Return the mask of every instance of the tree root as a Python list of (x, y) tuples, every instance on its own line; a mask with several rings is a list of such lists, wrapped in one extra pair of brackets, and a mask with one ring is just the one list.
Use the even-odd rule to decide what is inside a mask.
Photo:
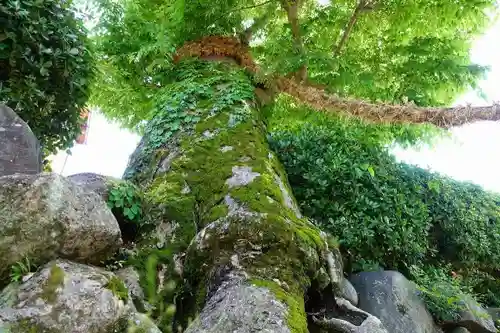
[(346, 312), (350, 318), (351, 317), (362, 320), (361, 324), (358, 326), (346, 320), (338, 318), (323, 318), (321, 319), (312, 315), (312, 319), (315, 324), (331, 332), (339, 333), (388, 333), (378, 318), (354, 306), (348, 301), (339, 297), (336, 302), (339, 309)]

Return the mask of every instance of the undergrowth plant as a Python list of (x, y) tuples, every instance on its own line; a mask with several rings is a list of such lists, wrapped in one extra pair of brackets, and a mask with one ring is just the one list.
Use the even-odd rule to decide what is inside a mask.
[(28, 259), (27, 257), (22, 260), (17, 262), (13, 265), (11, 267), (11, 271), (10, 276), (11, 282), (17, 282), (21, 281), (23, 277), (30, 273), (35, 271), (38, 268), (30, 262), (29, 257)]
[(111, 209), (120, 211), (127, 220), (134, 223), (140, 223), (143, 211), (143, 204), (142, 197), (138, 188), (131, 183), (119, 181), (115, 181), (110, 183), (109, 193), (107, 203)]

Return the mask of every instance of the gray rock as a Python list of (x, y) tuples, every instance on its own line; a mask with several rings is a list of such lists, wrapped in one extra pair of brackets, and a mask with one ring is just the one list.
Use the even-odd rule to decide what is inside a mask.
[(27, 258), (34, 264), (39, 265), (57, 257), (69, 259), (80, 262), (97, 264), (111, 256), (119, 247), (122, 243), (120, 230), (117, 222), (106, 204), (96, 193), (85, 190), (60, 175), (47, 173), (35, 175), (24, 175), (20, 174), (0, 177), (0, 251), (0, 283), (9, 271), (12, 264)]
[(140, 278), (138, 272), (132, 267), (126, 267), (115, 272), (116, 276), (120, 278), (128, 288), (129, 294), (136, 308), (140, 312), (146, 312), (152, 307), (146, 302), (145, 298), (144, 293), (140, 285), (139, 280)]
[(0, 332), (4, 329), (11, 333), (24, 332), (80, 333), (102, 333), (123, 332), (131, 313), (128, 304), (109, 285), (111, 279), (119, 279), (111, 273), (99, 268), (71, 262), (64, 260), (56, 260), (48, 263), (44, 266), (26, 282), (16, 286), (16, 291), (9, 302), (9, 306), (0, 309)]
[(379, 318), (385, 327), (389, 332), (422, 333), (433, 333), (442, 332), (440, 328), (435, 324), (425, 305), (418, 295), (417, 290), (415, 285), (398, 272), (392, 271), (377, 271), (375, 272), (365, 272), (352, 276), (350, 280), (355, 289), (357, 290), (359, 299), (358, 307), (363, 310)]
[(286, 326), (287, 320), (288, 309), (285, 304), (278, 300), (274, 294), (266, 288), (254, 286), (245, 282), (241, 277), (229, 276), (208, 300), (199, 316), (194, 321), (187, 329), (184, 333), (219, 333), (223, 332), (242, 333), (258, 332), (267, 333), (289, 333), (292, 331)]
[(461, 300), (464, 306), (465, 304), (466, 310), (461, 311), (459, 319), (452, 323), (448, 322), (446, 323), (445, 327), (453, 327), (453, 326), (466, 328), (472, 333), (496, 333), (497, 331), (495, 324), (491, 316), (485, 308), (484, 308), (471, 297), (468, 297)]
[(11, 109), (0, 103), (0, 176), (11, 175), (16, 173), (29, 174), (36, 174), (42, 171), (41, 154), (41, 149), (38, 141), (28, 125)]
[(116, 181), (120, 180), (112, 177), (105, 176), (93, 173), (80, 173), (76, 174), (66, 177), (70, 180), (76, 184), (84, 187), (89, 190), (94, 191), (102, 197), (105, 202), (108, 198), (109, 189), (109, 185), (108, 185), (110, 181)]
[(339, 292), (338, 296), (345, 299), (349, 301), (352, 305), (357, 306), (359, 301), (358, 299), (358, 295), (356, 290), (350, 282), (345, 278), (343, 278), (340, 284), (339, 288)]

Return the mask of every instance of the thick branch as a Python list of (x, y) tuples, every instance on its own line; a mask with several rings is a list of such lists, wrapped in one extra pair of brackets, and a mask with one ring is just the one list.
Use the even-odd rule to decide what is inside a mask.
[[(358, 100), (347, 99), (326, 93), (323, 89), (305, 85), (284, 77), (269, 78), (268, 86), (271, 92), (283, 92), (295, 97), (302, 102), (314, 108), (328, 112), (342, 113), (346, 115), (359, 117), (369, 121), (380, 123), (430, 123), (440, 127), (447, 128), (477, 121), (500, 121), (500, 104), (484, 107), (473, 107), (469, 106), (450, 108), (428, 108), (409, 105), (374, 104)], [(185, 57), (196, 56), (202, 58), (213, 56), (219, 56), (235, 59), (238, 64), (256, 75), (260, 70), (253, 60), (246, 47), (233, 37), (208, 36), (200, 40), (189, 42), (177, 50), (174, 60), (176, 62)]]
[(285, 78), (278, 79), (278, 87), (279, 91), (287, 93), (295, 97), (301, 101), (317, 109), (329, 112), (342, 113), (346, 115), (359, 117), (371, 122), (382, 123), (428, 123), (433, 124), (439, 127), (447, 128), (458, 126), (477, 121), (500, 121), (500, 104), (484, 107), (478, 107), (464, 106), (448, 108), (430, 107), (420, 107), (413, 105), (374, 104), (363, 101), (347, 99), (325, 93), (323, 90), (298, 84)]
[(334, 50), (334, 56), (337, 57), (345, 45), (357, 21), (360, 14), (364, 11), (374, 9), (375, 1), (360, 0), (353, 13), (350, 19), (346, 25), (344, 29), (342, 37), (337, 45)]
[[(282, 4), (287, 14), (288, 21), (291, 27), (292, 34), (294, 46), (296, 50), (301, 57), (305, 58), (305, 49), (303, 44), (302, 37), (300, 31), (300, 26), (298, 18), (298, 13), (300, 6), (302, 0), (283, 0)], [(307, 77), (307, 65), (304, 63), (300, 68), (297, 74), (300, 82), (306, 81)]]

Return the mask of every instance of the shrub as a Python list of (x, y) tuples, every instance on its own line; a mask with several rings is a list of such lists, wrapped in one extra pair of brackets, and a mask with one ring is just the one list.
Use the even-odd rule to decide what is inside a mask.
[(88, 95), (88, 81), (92, 68), (85, 30), (81, 21), (75, 18), (70, 7), (72, 1), (58, 0), (5, 0), (0, 5), (0, 103), (5, 103), (17, 112), (21, 118), (27, 122), (47, 152), (52, 153), (57, 149), (69, 147), (80, 130), (80, 111), (86, 102)]
[[(295, 195), (304, 214), (314, 219), (319, 227), (338, 238), (347, 273), (380, 268), (397, 270), (421, 283), (426, 301), (436, 317), (441, 318), (452, 315), (456, 309), (448, 301), (460, 293), (476, 293), (486, 304), (499, 306), (500, 284), (493, 278), (500, 275), (500, 196), (486, 191), (475, 185), (456, 181), (417, 167), (397, 162), (388, 149), (394, 141), (411, 144), (430, 138), (437, 133), (429, 128), (405, 125), (393, 126), (367, 124), (357, 120), (322, 114), (297, 104), (287, 97), (281, 97), (268, 112), (269, 142), (284, 165)], [(450, 280), (451, 270), (461, 273), (463, 278)]]

